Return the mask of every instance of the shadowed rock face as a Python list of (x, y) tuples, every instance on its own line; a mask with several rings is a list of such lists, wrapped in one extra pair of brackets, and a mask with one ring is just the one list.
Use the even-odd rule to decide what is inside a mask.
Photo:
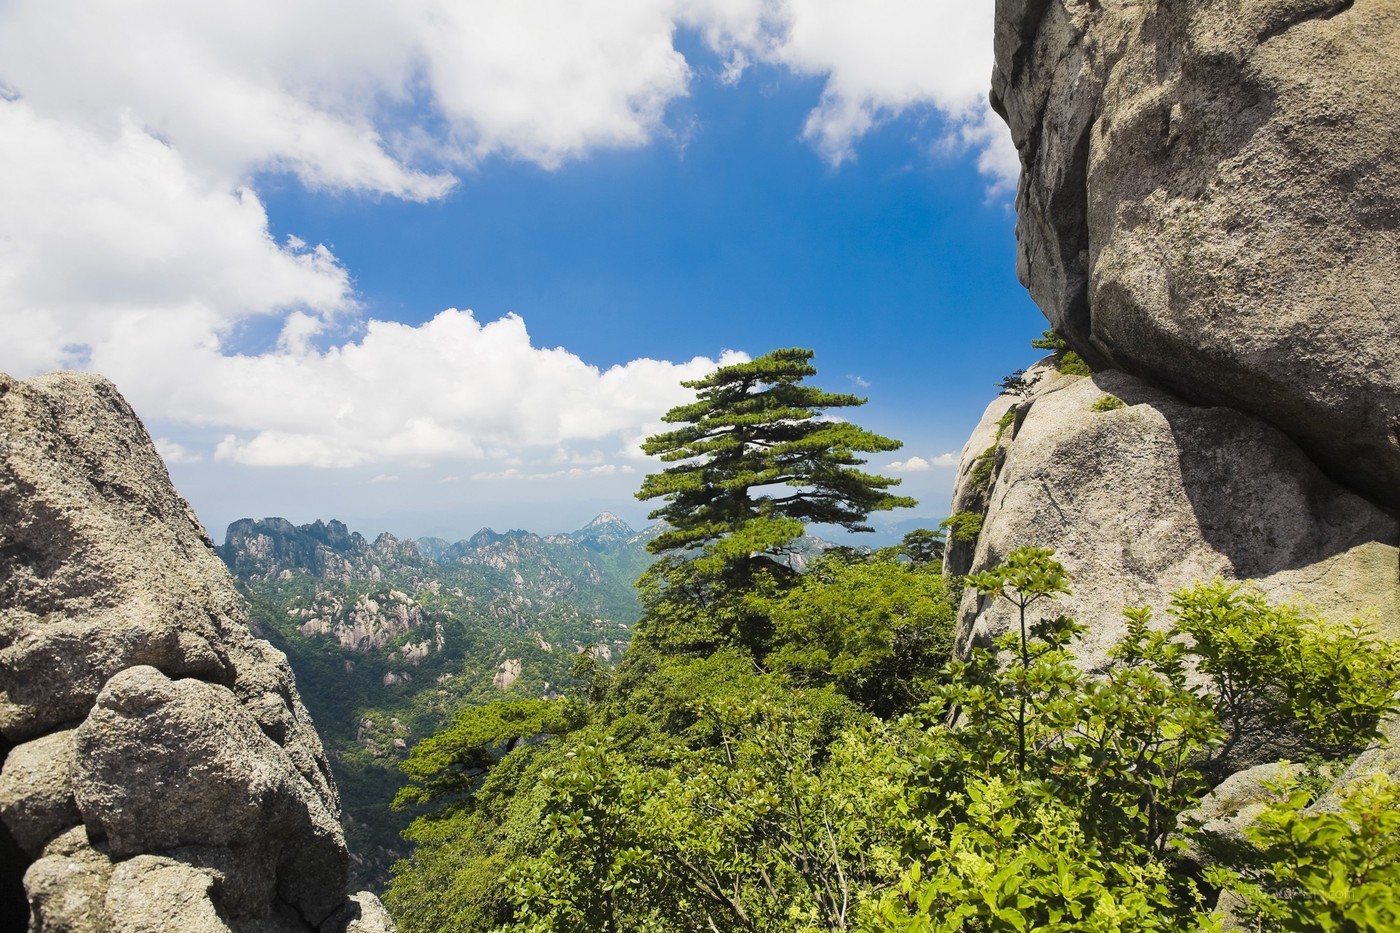
[(1400, 2), (1392, 0), (998, 0), (993, 103), (1009, 123), (1024, 169), (1018, 200), (1018, 272), (1053, 325), (1096, 368), (1120, 368), (1196, 403), (1223, 404), (1253, 414), (1293, 437), (1323, 469), (1386, 508), (1400, 508), (1400, 159)]
[(188, 505), (178, 496), (143, 426), (109, 382), (84, 374), (56, 374), (20, 382), (0, 374), (0, 734), (8, 751), (0, 768), (0, 818), (18, 850), (7, 869), (24, 873), (32, 930), (88, 931), (123, 929), (244, 930), (392, 930), (373, 898), (347, 899), (347, 862), (336, 791), (324, 753), (282, 654), (250, 634), (243, 602)]

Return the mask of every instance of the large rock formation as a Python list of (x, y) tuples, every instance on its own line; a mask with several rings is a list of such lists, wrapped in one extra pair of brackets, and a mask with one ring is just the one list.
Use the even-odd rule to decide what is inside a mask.
[[(963, 453), (953, 509), (981, 519), (976, 540), (950, 542), (944, 564), (953, 574), (986, 569), (1020, 545), (1052, 546), (1071, 575), (1073, 592), (1056, 606), (1089, 626), (1080, 654), (1092, 668), (1124, 631), (1124, 605), (1169, 606), (1172, 590), (1216, 576), (1257, 586), (1276, 599), (1304, 603), (1336, 622), (1362, 617), (1387, 639), (1400, 640), (1400, 168), (1400, 0), (997, 0), (993, 104), (1009, 125), (1024, 167), (1017, 201), (1018, 273), (1059, 335), (1097, 370), (1094, 376), (1061, 375), (1050, 360), (1035, 368), (1040, 380), (1027, 397), (994, 400)], [(1224, 781), (1198, 814), (1228, 838), (1262, 806), (1260, 778), (1279, 769), (1262, 764)], [(960, 607), (959, 651), (1015, 626), (1007, 608), (969, 592)], [(1337, 785), (1377, 770), (1398, 771), (1393, 746), (1366, 751)], [(1231, 767), (1266, 761), (1283, 750), (1264, 744)]]
[(1018, 202), (1019, 274), (1056, 329), (1095, 367), (1125, 370), (1193, 402), (1225, 405), (1255, 415), (1295, 439), (1322, 469), (1387, 508), (1400, 508), (1400, 159), (1400, 2), (1392, 0), (997, 0), (993, 103), (1009, 124), (1024, 167)]
[[(1126, 373), (1107, 371), (1090, 377), (1062, 375), (1042, 364), (1029, 374), (1040, 381), (1026, 400), (1004, 396), (993, 402), (963, 452), (953, 510), (984, 515), (975, 544), (948, 549), (948, 570), (955, 573), (986, 569), (1021, 545), (1053, 547), (1071, 575), (1072, 593), (1056, 606), (1090, 627), (1078, 652), (1093, 667), (1105, 660), (1108, 647), (1125, 632), (1124, 605), (1150, 605), (1161, 614), (1175, 589), (1216, 577), (1251, 581), (1276, 600), (1308, 603), (1325, 617), (1344, 622), (1359, 616), (1372, 622), (1385, 637), (1400, 641), (1400, 520), (1331, 480), (1283, 432), (1229, 407), (1195, 407)], [(1016, 625), (1011, 607), (965, 591), (957, 639), (960, 650)]]
[(250, 634), (244, 604), (195, 517), (177, 493), (139, 420), (110, 384), (96, 376), (56, 374), (19, 382), (0, 374), (0, 729), (5, 753), (0, 771), (0, 815), (10, 847), (0, 862), (0, 886), (13, 893), (22, 875), (28, 905), (0, 920), (8, 929), (22, 923), (27, 908), (31, 931), (208, 930), (364, 931), (393, 929), (372, 896), (346, 896), (347, 863), (337, 792), (321, 746), (282, 654)]

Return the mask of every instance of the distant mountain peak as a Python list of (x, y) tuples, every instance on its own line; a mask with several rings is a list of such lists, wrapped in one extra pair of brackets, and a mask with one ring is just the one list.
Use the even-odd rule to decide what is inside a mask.
[(590, 521), (582, 530), (599, 529), (608, 527), (621, 526), (631, 533), (632, 529), (628, 526), (626, 522), (614, 514), (608, 511), (603, 511)]

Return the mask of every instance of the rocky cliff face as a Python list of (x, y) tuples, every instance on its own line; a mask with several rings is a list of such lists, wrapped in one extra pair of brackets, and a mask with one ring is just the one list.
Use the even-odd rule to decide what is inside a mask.
[[(1400, 96), (1400, 1), (1380, 0), (997, 0), (993, 103), (1009, 124), (1024, 167), (1017, 199), (1018, 273), (1059, 335), (1097, 370), (1093, 376), (1064, 375), (1047, 359), (1032, 372), (1040, 379), (1027, 397), (994, 400), (963, 452), (953, 509), (981, 519), (976, 539), (950, 543), (944, 564), (952, 574), (987, 569), (1022, 544), (1054, 548), (1071, 576), (1073, 593), (1057, 606), (1090, 627), (1081, 655), (1095, 667), (1124, 629), (1123, 605), (1168, 606), (1172, 590), (1211, 577), (1250, 582), (1277, 600), (1305, 603), (1332, 621), (1367, 620), (1386, 638), (1400, 639), (1400, 168)], [(1209, 820), (1238, 829), (1250, 816), (1263, 766), (1223, 783), (1206, 809)], [(967, 592), (960, 607), (959, 650), (1014, 627), (1000, 606)], [(1393, 751), (1378, 747), (1362, 755), (1341, 783), (1367, 771), (1398, 769)]]
[[(985, 516), (975, 544), (948, 551), (950, 573), (989, 568), (1021, 545), (1053, 547), (1071, 575), (1072, 594), (1056, 606), (1090, 627), (1079, 653), (1093, 666), (1105, 661), (1108, 648), (1126, 631), (1122, 607), (1146, 604), (1163, 613), (1174, 590), (1212, 577), (1252, 581), (1277, 601), (1302, 601), (1334, 621), (1368, 618), (1388, 638), (1400, 638), (1400, 520), (1327, 477), (1290, 438), (1266, 423), (1229, 407), (1196, 407), (1129, 374), (1108, 370), (1090, 377), (1062, 375), (1045, 363), (1030, 372), (1040, 378), (1028, 399), (1001, 398), (992, 403), (962, 455), (953, 510)], [(965, 591), (957, 642), (961, 651), (1015, 625), (1007, 606)]]
[(109, 383), (90, 375), (56, 374), (19, 382), (0, 374), (0, 731), (5, 755), (0, 770), (0, 814), (9, 846), (0, 861), (0, 886), (20, 899), (5, 928), (22, 926), (27, 911), (31, 930), (390, 930), (393, 926), (371, 895), (346, 896), (347, 863), (337, 792), (319, 739), (303, 706), (284, 656), (250, 634), (244, 603), (186, 503), (179, 497), (139, 420)]
[(1324, 471), (1385, 508), (1400, 508), (1400, 159), (1400, 43), (1400, 2), (1384, 0), (998, 0), (993, 102), (1009, 124), (1024, 167), (1018, 202), (1019, 273), (1039, 305), (1073, 348), (1098, 368), (1120, 369), (1196, 404), (1220, 404), (1252, 415), (1292, 437)]
[[(1254, 581), (1276, 598), (1302, 600), (1337, 620), (1368, 616), (1390, 637), (1400, 638), (1400, 276), (1400, 110), (1400, 4), (1393, 0), (998, 0), (992, 101), (1009, 125), (1024, 167), (1017, 201), (1018, 273), (1058, 333), (1098, 371), (1092, 378), (1065, 376), (1042, 364), (1042, 380), (1028, 399), (994, 401), (964, 453), (954, 509), (984, 515), (979, 539), (949, 547), (949, 570), (982, 569), (1021, 544), (1055, 547), (1077, 583), (1069, 609), (1091, 622), (1098, 652), (1120, 631), (1115, 615), (1126, 602), (1163, 606), (1173, 588), (1210, 576)], [(962, 608), (961, 645), (1003, 629), (999, 612), (968, 595)], [(1122, 399), (1123, 407), (1094, 410), (1106, 395)]]

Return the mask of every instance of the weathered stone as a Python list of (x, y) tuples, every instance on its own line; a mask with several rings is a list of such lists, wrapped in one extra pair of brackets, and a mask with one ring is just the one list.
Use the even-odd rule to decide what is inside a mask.
[(227, 688), (191, 680), (171, 681), (152, 667), (135, 667), (113, 676), (100, 695), (97, 707), (77, 731), (78, 760), (73, 789), (86, 825), (105, 838), (116, 858), (192, 845), (229, 847), (255, 863), (276, 866), (263, 900), (269, 909), (278, 895), (311, 919), (327, 917), (343, 900), (348, 859), (337, 818), (299, 775), (292, 762)]
[(184, 933), (228, 933), (230, 928), (219, 915), (209, 895), (219, 879), (214, 872), (160, 856), (140, 855), (115, 865), (108, 883), (105, 905), (113, 933), (168, 933), (174, 929)]
[(97, 377), (63, 372), (20, 382), (0, 374), (0, 733), (15, 746), (0, 769), (0, 819), (34, 861), (25, 874), (34, 930), (313, 930), (344, 905), (347, 855), (339, 825), (339, 802), (326, 757), (299, 697), (285, 657), (249, 632), (246, 607), (201, 526), (174, 488), (144, 428), (110, 383)]
[[(1196, 408), (1123, 373), (1109, 372), (1092, 377), (1054, 376), (1042, 382), (1004, 433), (984, 499), (988, 507), (971, 566), (974, 571), (988, 568), (1022, 545), (1052, 547), (1071, 576), (1072, 594), (1057, 601), (1053, 611), (1068, 613), (1090, 628), (1077, 649), (1088, 667), (1102, 665), (1109, 647), (1124, 633), (1123, 606), (1150, 605), (1161, 615), (1175, 589), (1215, 577), (1254, 582), (1275, 600), (1301, 600), (1328, 618), (1345, 622), (1358, 615), (1373, 621), (1383, 636), (1400, 640), (1400, 521), (1324, 477), (1292, 441), (1268, 425), (1228, 408)], [(958, 651), (1014, 627), (1010, 605), (965, 592), (957, 636)], [(985, 437), (978, 437), (964, 449), (954, 501), (971, 501), (965, 488)], [(1122, 399), (1125, 407), (1099, 412), (1092, 406), (1108, 394)], [(984, 424), (1006, 409), (1000, 398), (989, 409)]]
[(389, 914), (377, 897), (367, 892), (360, 892), (350, 898), (337, 914), (328, 920), (321, 926), (321, 933), (392, 933), (394, 926)]
[(1300, 777), (1304, 770), (1303, 766), (1286, 762), (1273, 762), (1256, 766), (1231, 775), (1205, 796), (1197, 807), (1183, 814), (1181, 820), (1198, 826), (1208, 845), (1235, 845), (1246, 844), (1244, 832), (1269, 805), (1287, 798), (1275, 788), (1285, 786)]
[(108, 882), (113, 870), (111, 859), (90, 845), (85, 830), (76, 828), (54, 839), (25, 873), (24, 882), (31, 906), (30, 933), (107, 933), (110, 929), (105, 903)]
[(51, 839), (81, 823), (81, 818), (73, 798), (72, 773), (75, 762), (74, 732), (68, 729), (20, 745), (10, 751), (0, 772), (0, 816), (20, 847), (32, 858), (37, 856)]
[(1391, 0), (1164, 0), (997, 0), (993, 103), (1007, 119), (1024, 167), (1018, 202), (1018, 271), (1042, 310), (1070, 344), (1096, 366), (1123, 369), (1196, 402), (1223, 404), (1254, 414), (1293, 437), (1323, 469), (1384, 506), (1400, 507), (1400, 162), (1393, 157), (1400, 148), (1400, 3)]

